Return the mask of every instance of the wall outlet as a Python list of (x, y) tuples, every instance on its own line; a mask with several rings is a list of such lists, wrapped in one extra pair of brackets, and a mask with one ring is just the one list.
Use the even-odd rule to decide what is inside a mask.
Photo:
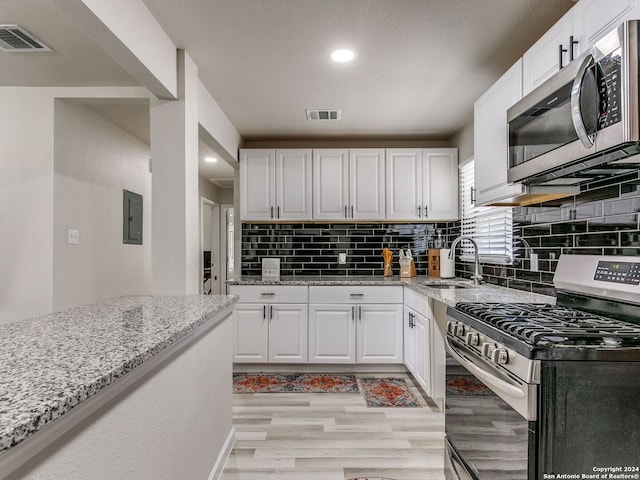
[(73, 229), (69, 229), (67, 233), (67, 244), (73, 245), (78, 244), (79, 244), (79, 230)]
[(534, 272), (535, 272), (539, 271), (538, 258), (538, 254), (534, 253), (530, 253), (530, 270)]
[(339, 264), (346, 264), (346, 253), (339, 253)]

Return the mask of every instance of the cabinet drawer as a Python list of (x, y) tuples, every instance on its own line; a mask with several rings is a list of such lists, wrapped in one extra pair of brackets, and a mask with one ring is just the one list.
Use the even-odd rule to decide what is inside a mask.
[(311, 286), (309, 289), (309, 300), (311, 304), (334, 303), (350, 303), (366, 304), (403, 303), (403, 287), (401, 286)]
[(432, 300), (425, 296), (409, 289), (404, 292), (404, 301), (405, 305), (409, 307), (427, 317), (430, 318), (432, 317), (431, 310), (431, 306)]
[(260, 285), (230, 285), (230, 294), (240, 296), (239, 302), (246, 303), (308, 303), (308, 286), (282, 286)]

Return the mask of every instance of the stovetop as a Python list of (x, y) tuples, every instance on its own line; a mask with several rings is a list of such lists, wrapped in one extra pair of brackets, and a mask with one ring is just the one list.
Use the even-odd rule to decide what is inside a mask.
[[(622, 360), (640, 360), (640, 326), (627, 322), (557, 305), (544, 304), (463, 302), (457, 304), (454, 311), (465, 315), (454, 315), (458, 320), (465, 321), (498, 341), (531, 358), (566, 359), (595, 359), (608, 358)], [(470, 323), (469, 316), (473, 319)]]

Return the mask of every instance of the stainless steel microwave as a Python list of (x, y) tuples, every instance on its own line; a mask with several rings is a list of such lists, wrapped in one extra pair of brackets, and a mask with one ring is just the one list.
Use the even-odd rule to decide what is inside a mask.
[(509, 144), (508, 181), (534, 185), (576, 185), (595, 179), (637, 171), (640, 166), (640, 154), (639, 118), (639, 20), (626, 22), (605, 36), (592, 47), (509, 109), (507, 113)]

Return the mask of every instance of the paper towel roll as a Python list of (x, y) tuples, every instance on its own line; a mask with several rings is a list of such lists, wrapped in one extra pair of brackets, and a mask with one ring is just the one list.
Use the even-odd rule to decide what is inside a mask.
[(448, 257), (451, 249), (440, 249), (440, 278), (451, 278), (455, 277), (455, 263), (454, 259), (449, 259)]

